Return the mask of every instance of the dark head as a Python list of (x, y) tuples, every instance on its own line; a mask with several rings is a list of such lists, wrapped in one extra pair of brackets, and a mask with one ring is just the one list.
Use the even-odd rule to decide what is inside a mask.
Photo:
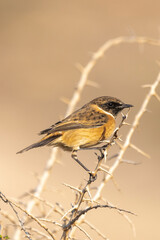
[(134, 106), (132, 105), (123, 103), (122, 101), (116, 98), (108, 96), (101, 96), (103, 97), (99, 97), (95, 99), (90, 102), (91, 104), (95, 104), (99, 107), (105, 111), (110, 113), (114, 116), (115, 116), (121, 111), (125, 108), (129, 108)]

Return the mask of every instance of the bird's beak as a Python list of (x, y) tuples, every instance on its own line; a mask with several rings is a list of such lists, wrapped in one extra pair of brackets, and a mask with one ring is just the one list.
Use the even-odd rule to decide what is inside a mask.
[(127, 108), (133, 107), (133, 105), (129, 104), (122, 104), (121, 107), (122, 109)]

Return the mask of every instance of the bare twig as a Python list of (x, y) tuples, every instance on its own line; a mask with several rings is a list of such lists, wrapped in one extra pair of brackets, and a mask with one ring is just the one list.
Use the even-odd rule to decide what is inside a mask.
[(139, 153), (148, 158), (150, 158), (150, 156), (139, 148), (133, 144), (130, 144), (130, 147), (137, 151)]
[(93, 230), (101, 237), (105, 240), (109, 240), (104, 234), (100, 232), (101, 231), (96, 228), (98, 227), (96, 227), (87, 220), (84, 220), (84, 223), (87, 225)]
[(82, 227), (74, 225), (76, 226), (76, 227), (86, 235), (89, 240), (93, 240), (90, 236)]
[(10, 221), (10, 223), (14, 224), (12, 225), (17, 225), (17, 222), (16, 222), (14, 217), (10, 214), (8, 212), (4, 211), (1, 209), (0, 210), (0, 214)]
[(30, 238), (30, 233), (25, 229), (24, 224), (20, 218), (18, 214), (18, 213), (14, 207), (14, 204), (8, 199), (6, 197), (1, 191), (0, 194), (0, 200), (1, 198), (3, 202), (7, 204), (9, 204), (16, 216), (20, 225), (22, 230), (24, 231), (26, 238), (29, 238), (27, 239), (32, 240), (31, 236)]
[(42, 221), (46, 222), (51, 223), (60, 227), (62, 227), (62, 224), (59, 223), (55, 221), (48, 219), (43, 218), (39, 218), (40, 221)]
[(87, 207), (86, 209), (79, 211), (79, 212), (76, 216), (76, 217), (72, 219), (69, 223), (63, 226), (64, 230), (66, 230), (70, 229), (73, 224), (74, 226), (74, 224), (81, 216), (85, 214), (89, 211), (94, 209), (103, 208), (108, 208), (117, 210), (121, 212), (130, 213), (128, 214), (136, 215), (133, 212), (123, 209), (110, 205), (106, 204), (102, 205), (103, 204), (98, 204), (98, 205)]
[(53, 240), (55, 240), (55, 236), (53, 234), (48, 228), (49, 227), (47, 227), (38, 220), (39, 219), (33, 216), (33, 215), (29, 213), (24, 209), (22, 207), (15, 203), (10, 201), (12, 204), (13, 205), (25, 213), (25, 214), (36, 222), (37, 222), (38, 225), (42, 228), (50, 235)]
[(81, 194), (82, 192), (80, 189), (65, 183), (62, 184), (67, 187), (68, 187), (73, 190), (76, 191)]
[(119, 212), (126, 220), (129, 224), (131, 227), (133, 234), (134, 237), (136, 237), (136, 231), (135, 226), (132, 221), (128, 216), (128, 215), (123, 212)]
[(39, 236), (43, 237), (44, 240), (44, 238), (49, 239), (53, 239), (51, 237), (38, 230), (35, 228), (27, 227), (26, 229), (37, 234), (37, 235), (41, 235)]

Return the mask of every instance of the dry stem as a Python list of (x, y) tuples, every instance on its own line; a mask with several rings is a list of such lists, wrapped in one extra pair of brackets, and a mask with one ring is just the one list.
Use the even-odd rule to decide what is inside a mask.
[[(81, 93), (88, 80), (88, 76), (91, 71), (97, 62), (104, 54), (108, 50), (112, 47), (124, 43), (134, 43), (143, 44), (145, 43), (153, 45), (160, 46), (160, 41), (154, 39), (150, 39), (145, 37), (117, 37), (119, 38), (112, 39), (108, 41), (102, 46), (98, 50), (98, 51), (94, 53), (91, 59), (88, 63), (82, 70), (81, 77), (76, 89), (70, 102), (67, 110), (66, 115), (70, 114), (73, 110), (80, 98)], [(126, 150), (129, 146), (133, 147), (130, 142), (130, 140), (138, 124), (140, 119), (143, 114), (150, 99), (154, 95), (159, 101), (159, 97), (156, 93), (155, 90), (160, 80), (157, 80), (154, 85), (150, 86), (151, 90), (147, 96), (142, 107), (136, 117), (132, 127), (120, 152), (118, 157), (115, 162), (109, 170), (109, 174), (107, 175), (99, 186), (97, 191), (95, 195), (92, 200), (97, 202), (105, 185), (107, 181), (111, 178), (114, 171), (119, 165)], [(34, 194), (35, 198), (31, 199), (28, 203), (25, 211), (29, 214), (31, 213), (37, 201), (36, 197), (40, 197), (40, 196), (43, 191), (44, 187), (46, 184), (56, 159), (57, 150), (55, 147), (52, 152), (50, 157), (46, 163), (46, 166), (40, 178), (37, 186), (35, 189)], [(15, 230), (14, 240), (19, 240), (21, 232), (20, 228), (17, 228), (16, 232)], [(83, 214), (75, 224), (80, 224), (84, 218)], [(23, 224), (27, 220), (27, 216), (25, 214), (22, 220), (21, 220)], [(72, 236), (75, 228), (73, 228), (70, 236)], [(90, 80), (89, 84), (96, 86)]]

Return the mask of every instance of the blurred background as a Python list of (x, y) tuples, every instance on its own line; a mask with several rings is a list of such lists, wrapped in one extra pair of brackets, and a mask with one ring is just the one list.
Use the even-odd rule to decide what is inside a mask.
[[(46, 147), (30, 151), (16, 156), (16, 152), (38, 140), (37, 133), (63, 118), (68, 107), (59, 99), (64, 98), (71, 98), (82, 73), (76, 68), (78, 62), (84, 67), (91, 58), (93, 53), (107, 40), (120, 36), (144, 36), (159, 39), (160, 33), (160, 0), (125, 1), (85, 0), (77, 1), (73, 0), (45, 1), (40, 0), (30, 1), (18, 0), (14, 1), (6, 0), (0, 0), (0, 7), (0, 117), (1, 121), (0, 128), (0, 164), (1, 168), (0, 179), (0, 190), (8, 197), (16, 198), (33, 189), (37, 184), (36, 175), (40, 176), (51, 153), (51, 149)], [(134, 135), (132, 142), (150, 155), (150, 160), (132, 150), (127, 150), (126, 159), (142, 163), (136, 166), (123, 164), (115, 171), (115, 178), (121, 191), (117, 190), (112, 182), (108, 183), (103, 192), (103, 196), (109, 201), (119, 207), (135, 212), (139, 216), (131, 217), (136, 229), (138, 240), (160, 239), (159, 225), (160, 221), (160, 184), (159, 138), (160, 130), (159, 126), (160, 106), (156, 99), (152, 98), (147, 110), (140, 122), (139, 126)], [(110, 49), (103, 58), (99, 60), (89, 76), (89, 80), (95, 81), (100, 88), (85, 86), (82, 96), (77, 108), (96, 97), (104, 95), (116, 96), (125, 102), (135, 106), (130, 113), (128, 120), (131, 124), (149, 90), (141, 87), (142, 85), (154, 82), (159, 72), (159, 65), (155, 62), (159, 60), (160, 47), (148, 45), (128, 44), (121, 44)], [(60, 151), (57, 158), (62, 164), (56, 163), (53, 169), (43, 196), (54, 204), (57, 200), (64, 206), (69, 209), (74, 199), (74, 193), (61, 184), (66, 183), (77, 186), (87, 178), (86, 173), (71, 158), (69, 153)], [(104, 209), (96, 212), (97, 216), (95, 220), (95, 211), (88, 213), (88, 219), (95, 225), (110, 239), (115, 240), (121, 238), (128, 240), (134, 239), (132, 231), (125, 219), (114, 211)], [(90, 169), (94, 169), (96, 162), (94, 153), (83, 152), (79, 154)], [(130, 127), (126, 126), (121, 130), (123, 140)], [(4, 207), (0, 201), (0, 208)]]

